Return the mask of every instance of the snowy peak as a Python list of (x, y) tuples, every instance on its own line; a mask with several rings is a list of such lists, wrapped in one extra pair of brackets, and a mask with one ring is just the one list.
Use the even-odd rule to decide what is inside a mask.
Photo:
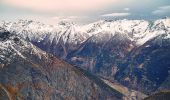
[[(75, 25), (76, 24), (66, 23), (67, 22), (60, 24), (62, 23), (60, 23), (55, 26), (51, 25), (46, 25), (39, 22), (23, 20), (19, 20), (18, 22), (11, 22), (9, 23), (5, 22), (0, 26), (6, 29), (10, 31), (10, 32), (15, 33), (22, 36), (23, 38), (28, 39), (31, 41), (41, 41), (45, 39), (46, 37), (51, 43), (55, 38), (58, 43), (61, 39), (65, 42), (63, 43), (70, 42), (74, 42), (75, 40), (75, 43), (80, 42), (80, 43), (84, 41), (88, 35), (82, 32), (80, 32), (80, 30), (79, 26)], [(84, 34), (86, 35), (81, 35)]]
[(150, 22), (150, 26), (149, 24), (148, 28), (144, 34), (142, 38), (138, 39), (137, 43), (139, 44), (143, 44), (148, 41), (152, 39), (157, 37), (158, 36), (164, 36), (165, 40), (166, 39), (170, 38), (170, 18), (164, 18), (166, 19), (161, 19), (157, 20), (154, 22)]
[(100, 33), (112, 33), (110, 34), (115, 35), (117, 33), (119, 33), (123, 35), (127, 35), (130, 41), (131, 40), (136, 41), (137, 39), (142, 38), (149, 25), (149, 22), (148, 21), (140, 20), (128, 20), (124, 19), (126, 20), (122, 20), (108, 21), (101, 21), (87, 25), (86, 27), (88, 27), (87, 32), (88, 33), (94, 35)]
[(5, 29), (11, 32), (11, 33), (15, 33), (22, 36), (22, 37), (31, 41), (41, 42), (45, 39), (49, 39), (48, 40), (51, 44), (55, 39), (56, 43), (56, 44), (60, 41), (62, 40), (65, 44), (69, 43), (74, 44), (80, 44), (84, 42), (89, 38), (94, 35), (99, 34), (107, 34), (109, 33), (113, 35), (113, 36), (117, 33), (119, 33), (125, 36), (130, 40), (135, 42), (137, 45), (141, 45), (145, 43), (147, 41), (159, 35), (163, 34), (167, 34), (167, 38), (169, 38), (170, 26), (170, 18), (166, 18), (164, 19), (160, 19), (153, 22), (145, 21), (147, 20), (126, 20), (128, 19), (120, 20), (114, 20), (112, 21), (102, 20), (86, 25), (80, 26), (73, 23), (65, 22), (61, 22), (54, 26), (52, 25), (46, 25), (42, 23), (33, 21), (31, 20), (20, 20), (17, 22), (2, 22), (0, 26)]
[(154, 30), (161, 31), (159, 30), (169, 31), (170, 29), (170, 18), (165, 18), (167, 19), (161, 19), (154, 22), (153, 29)]

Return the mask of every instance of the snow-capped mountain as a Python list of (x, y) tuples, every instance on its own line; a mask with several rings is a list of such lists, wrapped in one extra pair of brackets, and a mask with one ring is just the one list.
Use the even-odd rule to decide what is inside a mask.
[(0, 28), (0, 99), (5, 100), (14, 100), (18, 99), (25, 100), (30, 100), (34, 99), (37, 100), (44, 100), (42, 99), (49, 100), (67, 100), (65, 99), (73, 100), (77, 99), (78, 100), (82, 99), (87, 100), (91, 100), (97, 98), (97, 100), (104, 100), (102, 99), (111, 100), (123, 100), (123, 95), (117, 91), (111, 88), (98, 78), (90, 74), (79, 68), (77, 68), (57, 58), (52, 55), (45, 52), (35, 46), (30, 42), (24, 40), (23, 38), (2, 28)]

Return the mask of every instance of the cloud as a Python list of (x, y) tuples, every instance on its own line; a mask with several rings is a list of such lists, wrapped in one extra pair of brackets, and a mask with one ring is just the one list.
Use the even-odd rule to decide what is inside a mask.
[(53, 12), (60, 11), (86, 11), (97, 10), (103, 7), (107, 7), (109, 5), (113, 3), (115, 3), (119, 0), (3, 0), (3, 3), (7, 5), (16, 7), (29, 9), (39, 11)]
[(129, 13), (110, 13), (112, 14), (108, 14), (100, 15), (103, 17), (119, 17), (132, 15)]
[(164, 6), (160, 7), (156, 10), (152, 12), (152, 14), (157, 15), (162, 15), (169, 14), (170, 12), (170, 5), (166, 6)]
[(125, 8), (122, 10), (128, 11), (131, 9), (129, 8)]
[(52, 17), (52, 19), (60, 21), (70, 21), (81, 20), (89, 17), (85, 16), (54, 16), (56, 17)]

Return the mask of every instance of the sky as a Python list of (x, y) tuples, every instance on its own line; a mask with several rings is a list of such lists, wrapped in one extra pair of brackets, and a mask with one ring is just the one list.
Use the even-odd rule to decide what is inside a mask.
[(151, 20), (165, 17), (166, 16), (170, 17), (170, 0), (0, 0), (0, 20), (9, 20), (11, 21), (21, 19), (31, 19), (41, 21), (43, 21), (47, 23), (54, 24), (58, 22), (59, 21), (68, 21), (78, 23), (87, 23), (94, 22), (98, 20), (104, 20), (125, 19), (144, 19)]

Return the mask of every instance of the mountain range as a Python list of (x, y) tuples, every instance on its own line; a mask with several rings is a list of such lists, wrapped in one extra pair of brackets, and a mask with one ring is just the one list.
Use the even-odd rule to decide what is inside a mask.
[[(80, 98), (88, 99), (92, 100), (108, 98), (122, 99), (123, 94), (113, 89), (101, 80), (104, 79), (114, 83), (118, 83), (130, 89), (141, 92), (147, 95), (150, 95), (156, 92), (170, 89), (170, 77), (169, 73), (170, 67), (170, 18), (164, 18), (153, 21), (139, 20), (102, 20), (86, 25), (75, 25), (77, 24), (62, 21), (55, 25), (47, 25), (40, 22), (29, 20), (21, 20), (14, 22), (1, 22), (0, 26), (1, 32), (0, 36), (1, 44), (1, 56), (0, 56), (2, 69), (0, 73), (2, 74), (1, 78), (1, 89), (6, 91), (9, 87), (2, 85), (8, 83), (16, 93), (18, 97), (20, 97), (18, 93), (22, 93), (26, 98), (26, 95), (31, 95), (32, 97), (41, 98), (40, 95), (44, 94), (51, 87), (59, 90), (64, 88), (64, 92), (65, 94), (54, 96), (50, 93), (47, 97), (52, 98), (52, 97), (61, 98), (70, 97), (76, 100)], [(33, 77), (41, 79), (37, 79), (39, 86), (42, 86), (38, 92), (35, 87), (30, 90), (25, 88), (32, 85), (22, 85), (24, 90), (16, 90), (16, 85), (31, 79), (30, 84), (33, 84), (34, 78)], [(16, 72), (20, 75), (22, 75), (21, 79), (17, 79), (18, 76)], [(7, 92), (5, 93), (12, 95), (13, 98), (17, 96)], [(15, 80), (11, 82), (10, 77), (14, 77)], [(62, 84), (55, 84), (58, 80)], [(31, 75), (33, 72), (40, 74)], [(70, 82), (72, 87), (69, 90)], [(73, 80), (69, 80), (72, 76)], [(43, 87), (47, 85), (47, 89)], [(71, 95), (70, 91), (74, 91)], [(89, 84), (96, 84), (94, 86)], [(21, 73), (16, 71), (22, 71)], [(68, 82), (66, 78), (68, 78)]]

